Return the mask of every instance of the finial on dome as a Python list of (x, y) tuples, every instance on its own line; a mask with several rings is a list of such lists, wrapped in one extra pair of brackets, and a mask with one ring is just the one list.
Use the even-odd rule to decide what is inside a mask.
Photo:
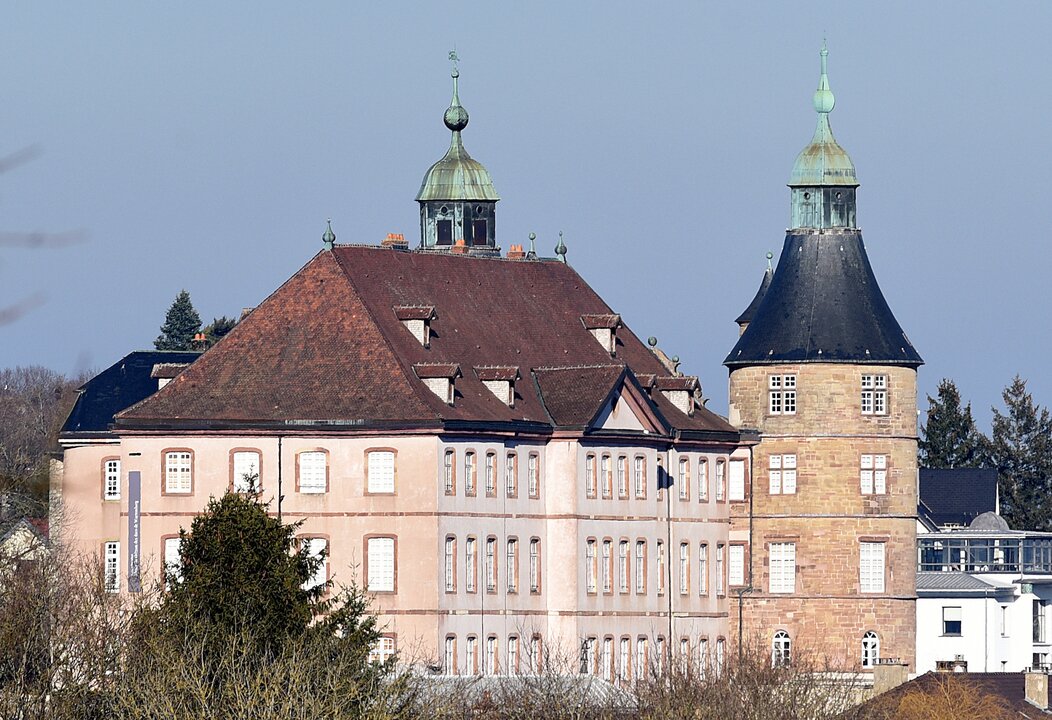
[(327, 228), (322, 237), (324, 249), (327, 250), (332, 250), (336, 240), (336, 236), (331, 227), (331, 218), (327, 222)]
[(813, 97), (813, 102), (816, 112), (823, 114), (829, 113), (833, 110), (835, 103), (835, 97), (830, 89), (827, 74), (827, 66), (828, 48), (824, 38), (823, 43), (820, 53), (821, 63), (821, 73), (818, 87)]
[(536, 252), (535, 245), (536, 235), (534, 232), (530, 232), (528, 236), (530, 243), (530, 248), (526, 256), (527, 259), (535, 260), (538, 257)]
[(766, 254), (767, 264), (767, 268), (768, 270), (772, 270), (772, 265), (773, 253), (769, 251)]
[(458, 132), (462, 130), (467, 126), (469, 118), (466, 110), (461, 106), (458, 93), (459, 63), (459, 57), (454, 47), (449, 53), (449, 59), (453, 65), (451, 76), (453, 80), (453, 96), (449, 108), (445, 111), (444, 118), (444, 122), (448, 129), (454, 132)]
[(559, 259), (562, 263), (566, 264), (566, 257), (567, 249), (563, 240), (563, 233), (561, 230), (559, 233), (559, 241), (555, 249), (555, 252)]

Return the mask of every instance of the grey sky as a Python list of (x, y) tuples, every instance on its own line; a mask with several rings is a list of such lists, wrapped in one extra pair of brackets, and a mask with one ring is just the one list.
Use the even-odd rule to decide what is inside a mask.
[(42, 291), (47, 302), (0, 331), (0, 366), (37, 363), (63, 371), (105, 366), (130, 350), (150, 347), (170, 301), (185, 286), (205, 320), (255, 305), (318, 251), (327, 216), (342, 242), (376, 243), (391, 231), (418, 240), (416, 194), (423, 172), (449, 145), (441, 117), (451, 95), (446, 54), (455, 41), (461, 59), (461, 99), (471, 116), (464, 144), (491, 171), (499, 194), (497, 240), (505, 248), (537, 232), (541, 253), (549, 255), (563, 229), (571, 262), (640, 336), (654, 335), (700, 379), (714, 409), (726, 410), (726, 372), (720, 363), (736, 340), (735, 318), (756, 291), (768, 250), (779, 253), (789, 212), (788, 174), (815, 127), (811, 101), (823, 33), (828, 37), (830, 81), (838, 102), (830, 120), (838, 140), (853, 157), (860, 177), (859, 220), (883, 292), (923, 358), (920, 391), (931, 393), (940, 377), (954, 377), (985, 427), (1001, 389), (1018, 371), (1041, 402), (1052, 404), (1047, 276), (1052, 254), (1052, 42), (1052, 4), (955, 2), (793, 3), (488, 2), (443, 3), (44, 3), (4, 3), (0, 28), (0, 156), (37, 142), (44, 154), (0, 177), (0, 231), (85, 229), (83, 245), (49, 249), (0, 248), (0, 308)]

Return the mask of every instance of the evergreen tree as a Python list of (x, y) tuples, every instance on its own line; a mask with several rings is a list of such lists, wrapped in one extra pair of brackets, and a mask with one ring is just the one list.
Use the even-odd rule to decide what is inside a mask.
[(927, 397), (929, 405), (926, 422), (921, 430), (921, 438), (919, 442), (920, 466), (928, 468), (964, 468), (979, 467), (985, 464), (987, 440), (977, 429), (973, 418), (970, 402), (962, 408), (960, 394), (954, 382), (945, 378), (938, 384), (937, 398)]
[(207, 339), (207, 344), (209, 348), (236, 327), (237, 321), (224, 315), (219, 318), (214, 318), (212, 322), (204, 328), (203, 332)]
[(1017, 375), (1002, 394), (1005, 406), (1004, 414), (994, 407), (991, 458), (998, 470), (1001, 514), (1013, 529), (1047, 531), (1052, 529), (1052, 420), (1047, 409), (1036, 406), (1031, 394), (1026, 391), (1026, 382)]
[(181, 290), (167, 312), (164, 324), (160, 328), (161, 334), (154, 342), (156, 350), (193, 350), (193, 337), (201, 328), (201, 320), (191, 301), (189, 293), (185, 290)]

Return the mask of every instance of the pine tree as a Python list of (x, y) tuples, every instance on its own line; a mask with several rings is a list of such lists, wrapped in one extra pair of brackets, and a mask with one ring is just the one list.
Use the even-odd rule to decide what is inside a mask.
[(154, 342), (156, 350), (191, 350), (194, 336), (201, 328), (201, 320), (191, 301), (189, 293), (185, 290), (181, 290), (167, 312), (164, 324), (160, 328), (161, 334)]
[(970, 468), (983, 466), (988, 442), (977, 429), (973, 418), (970, 402), (962, 408), (960, 394), (953, 380), (944, 378), (939, 384), (937, 390), (937, 399), (928, 396), (929, 407), (919, 443), (920, 465), (927, 468)]
[(1052, 529), (1052, 420), (1047, 409), (1035, 405), (1032, 395), (1026, 391), (1026, 382), (1017, 375), (1002, 394), (1005, 406), (1005, 414), (994, 407), (991, 458), (998, 470), (1001, 514), (1013, 529), (1047, 531)]

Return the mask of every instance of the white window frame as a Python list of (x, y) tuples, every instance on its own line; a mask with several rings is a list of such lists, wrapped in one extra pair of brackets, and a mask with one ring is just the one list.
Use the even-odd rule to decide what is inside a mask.
[(311, 578), (304, 582), (302, 586), (304, 590), (309, 590), (319, 585), (322, 585), (328, 582), (329, 569), (328, 540), (322, 537), (302, 537), (301, 542), (306, 548), (308, 556), (315, 558), (321, 557), (324, 554), (323, 560)]
[(165, 452), (165, 494), (192, 494), (193, 455), (188, 449)]
[(106, 592), (115, 593), (119, 593), (121, 589), (120, 562), (120, 541), (107, 541), (104, 545), (104, 558), (103, 562), (104, 580), (104, 587)]
[(104, 500), (119, 500), (121, 496), (121, 463), (120, 459), (109, 459), (104, 462)]
[(444, 578), (445, 592), (451, 593), (456, 591), (456, 577), (457, 573), (456, 564), (456, 536), (448, 536), (445, 538), (444, 555)]
[(261, 483), (261, 474), (260, 470), (261, 460), (261, 453), (252, 449), (243, 451), (234, 451), (232, 461), (233, 471), (232, 485), (234, 492), (245, 493), (250, 490), (244, 476), (256, 475), (256, 485), (254, 489), (259, 491)]
[(888, 415), (888, 376), (881, 374), (862, 374), (861, 379), (861, 392), (860, 407), (862, 415)]
[(699, 595), (703, 596), (708, 594), (709, 590), (708, 565), (708, 542), (702, 542), (699, 544), (698, 567), (698, 579)]
[(299, 452), (297, 459), (299, 470), (299, 492), (303, 494), (324, 494), (326, 490), (328, 453), (318, 450)]
[(690, 474), (690, 457), (680, 457), (679, 460), (677, 481), (679, 486), (679, 499), (685, 501), (689, 500)]
[(788, 633), (783, 630), (780, 630), (775, 632), (772, 642), (772, 667), (781, 667), (791, 665), (791, 646), (792, 642)]
[(796, 553), (796, 542), (784, 542), (782, 543), (771, 543), (769, 547), (769, 593), (774, 594), (788, 594), (795, 593)]
[(612, 559), (613, 547), (612, 540), (604, 539), (602, 543), (602, 566), (601, 570), (602, 584), (604, 594), (610, 594), (613, 590), (612, 567), (613, 557)]
[(638, 594), (646, 594), (646, 540), (636, 540), (635, 553), (635, 592)]
[(368, 492), (372, 494), (395, 494), (395, 477), (396, 471), (395, 467), (396, 457), (394, 451), (382, 450), (376, 450), (368, 452)]
[(592, 453), (588, 453), (585, 457), (585, 482), (586, 496), (589, 498), (594, 498), (598, 496), (597, 470), (596, 463), (596, 455)]
[(597, 541), (593, 538), (589, 538), (586, 542), (586, 591), (593, 594), (597, 592)]
[(465, 591), (471, 593), (477, 592), (477, 539), (472, 536), (468, 536), (465, 542)]
[(488, 537), (485, 542), (485, 569), (486, 593), (495, 593), (497, 589), (497, 573), (496, 546), (497, 542), (495, 537)]
[(861, 644), (861, 666), (864, 668), (872, 668), (876, 666), (880, 657), (880, 644), (879, 637), (875, 631), (866, 631), (863, 636)]
[(724, 571), (724, 562), (725, 544), (719, 543), (716, 549), (716, 592), (717, 596), (722, 596), (726, 595), (726, 579)]
[(698, 466), (698, 502), (707, 502), (709, 497), (709, 471), (708, 473), (709, 465), (707, 458), (700, 458)]
[(446, 495), (454, 495), (456, 491), (455, 482), (455, 450), (451, 449), (446, 449), (443, 456), (443, 481), (444, 491)]
[(635, 456), (633, 463), (633, 479), (635, 498), (642, 499), (646, 497), (646, 486), (647, 482), (646, 463), (646, 458), (642, 456)]
[(885, 542), (861, 542), (859, 551), (860, 563), (860, 593), (885, 593)]
[(792, 415), (796, 413), (797, 403), (797, 378), (796, 373), (786, 374), (770, 375), (768, 385), (768, 415)]
[(397, 565), (397, 554), (395, 538), (390, 536), (377, 536), (368, 538), (367, 542), (368, 562), (368, 581), (367, 590), (371, 592), (394, 592), (396, 587)]
[(797, 485), (797, 455), (793, 454), (774, 454), (769, 457), (769, 493), (773, 495), (782, 494), (795, 494)]
[(716, 461), (716, 481), (715, 498), (717, 502), (721, 502), (725, 500), (726, 480), (726, 461), (722, 459)]
[(477, 472), (477, 456), (474, 450), (469, 450), (464, 453), (464, 491), (466, 496), (472, 496), (476, 494), (477, 490), (476, 484)]
[(627, 456), (621, 455), (616, 458), (615, 467), (617, 494), (619, 498), (627, 498), (629, 493), (627, 467)]
[(538, 498), (540, 493), (540, 458), (539, 454), (535, 452), (528, 453), (528, 496), (531, 498)]
[(690, 586), (690, 555), (689, 551), (690, 547), (688, 542), (680, 542), (679, 565), (679, 591), (681, 595), (689, 594)]
[(529, 571), (530, 581), (530, 592), (535, 593), (540, 592), (541, 586), (541, 542), (539, 538), (531, 538), (530, 543)]
[(743, 586), (745, 583), (745, 546), (740, 544), (730, 544), (728, 547), (728, 586)]
[(743, 502), (745, 499), (745, 477), (746, 463), (742, 460), (732, 460), (729, 461), (729, 469), (727, 474), (728, 496), (728, 501), (733, 502)]
[(618, 542), (618, 584), (619, 592), (624, 594), (629, 592), (629, 566), (630, 562), (629, 555), (629, 540), (623, 539)]
[(517, 456), (515, 452), (506, 452), (505, 483), (506, 496), (510, 498), (518, 497)]
[(887, 493), (887, 464), (888, 456), (884, 454), (861, 454), (860, 459), (860, 491), (862, 495), (883, 495)]
[(486, 485), (485, 492), (488, 497), (495, 497), (497, 493), (497, 484), (496, 453), (492, 452), (487, 452), (485, 459), (486, 466), (485, 471), (485, 479)]
[(514, 594), (518, 592), (518, 556), (519, 548), (517, 538), (508, 538), (506, 541), (506, 586), (508, 594)]

